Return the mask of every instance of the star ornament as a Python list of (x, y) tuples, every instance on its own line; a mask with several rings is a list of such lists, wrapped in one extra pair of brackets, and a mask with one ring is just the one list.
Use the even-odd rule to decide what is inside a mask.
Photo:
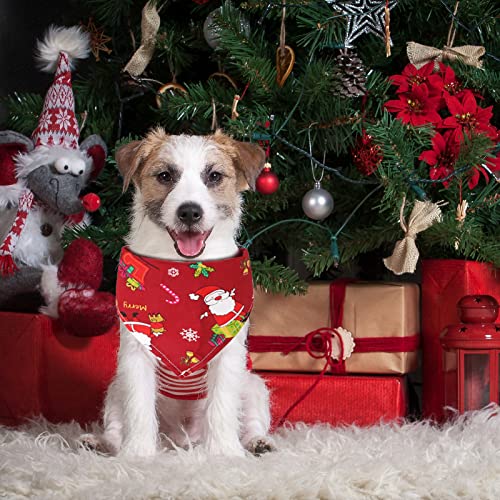
[(103, 52), (109, 55), (113, 51), (106, 44), (112, 40), (112, 38), (104, 34), (104, 31), (96, 26), (92, 18), (91, 17), (86, 25), (82, 24), (82, 28), (89, 33), (90, 37), (90, 47), (96, 61), (99, 62), (100, 60), (100, 52)]
[[(366, 33), (371, 33), (385, 40), (385, 14), (386, 0), (355, 0), (351, 1), (333, 0), (325, 0), (330, 4), (341, 11), (347, 16), (347, 27), (346, 36), (344, 42), (345, 47), (349, 48), (353, 48), (353, 43), (357, 38)], [(388, 5), (389, 10), (393, 8), (397, 2), (396, 0), (389, 0)]]

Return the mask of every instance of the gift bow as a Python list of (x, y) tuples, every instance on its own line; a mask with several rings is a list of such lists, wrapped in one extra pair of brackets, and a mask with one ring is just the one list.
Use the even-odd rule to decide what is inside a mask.
[(160, 25), (160, 17), (153, 1), (148, 1), (142, 10), (141, 27), (141, 45), (133, 55), (123, 70), (135, 77), (140, 76), (145, 70), (152, 58), (155, 48), (156, 42), (156, 38)]
[(383, 259), (385, 266), (394, 273), (398, 275), (405, 273), (414, 273), (419, 256), (419, 252), (415, 242), (417, 234), (425, 230), (431, 226), (436, 222), (440, 222), (442, 214), (440, 207), (445, 204), (442, 202), (435, 203), (428, 201), (416, 201), (407, 223), (405, 221), (404, 214), (404, 210), (406, 199), (403, 197), (400, 213), (400, 224), (406, 236), (395, 244), (393, 253), (390, 257)]
[(339, 357), (340, 362), (345, 357), (344, 344), (342, 336), (336, 329), (326, 328), (321, 328), (308, 333), (305, 337), (301, 338), (294, 344), (293, 344), (282, 353), (286, 355), (293, 351), (300, 345), (304, 345), (309, 355), (316, 359), (325, 359), (325, 363), (323, 368), (316, 379), (306, 392), (290, 406), (280, 419), (276, 427), (281, 426), (292, 411), (297, 406), (311, 393), (322, 379), (329, 367), (335, 368), (335, 361), (333, 357), (333, 347), (332, 338), (337, 336), (340, 348)]
[(439, 49), (414, 42), (408, 42), (407, 47), (407, 53), (409, 61), (418, 69), (431, 61), (435, 61), (435, 70), (439, 69), (439, 63), (446, 59), (450, 61), (459, 60), (468, 65), (473, 66), (478, 68), (482, 68), (482, 62), (480, 59), (485, 53), (485, 48), (482, 46), (476, 46), (468, 45), (457, 47), (453, 47), (445, 45), (443, 49)]

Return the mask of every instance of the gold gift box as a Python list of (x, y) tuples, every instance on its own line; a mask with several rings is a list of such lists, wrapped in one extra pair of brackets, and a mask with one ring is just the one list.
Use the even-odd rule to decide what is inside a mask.
[[(385, 338), (412, 337), (420, 333), (420, 294), (418, 285), (410, 283), (364, 282), (354, 282), (346, 285), (342, 326), (353, 335), (354, 339), (375, 338)], [(311, 283), (305, 296), (287, 296), (265, 293), (262, 289), (256, 288), (254, 307), (250, 320), (250, 336), (256, 336), (303, 337), (311, 331), (331, 325), (330, 283)], [(381, 348), (375, 352), (357, 352), (354, 346), (354, 352), (345, 362), (345, 373), (396, 374), (404, 374), (415, 370), (417, 366), (417, 351), (403, 352), (383, 352)], [(315, 359), (308, 352), (291, 352), (286, 355), (280, 352), (268, 352), (250, 353), (254, 370), (262, 370), (297, 372), (320, 372), (325, 364), (325, 359)]]

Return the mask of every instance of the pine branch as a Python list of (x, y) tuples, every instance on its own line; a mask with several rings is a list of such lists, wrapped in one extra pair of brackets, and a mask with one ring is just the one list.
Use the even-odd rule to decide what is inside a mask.
[(279, 293), (287, 295), (294, 294), (305, 294), (307, 288), (307, 284), (299, 278), (298, 274), (293, 270), (282, 265), (276, 263), (274, 258), (264, 258), (264, 261), (252, 259), (252, 268), (254, 281), (254, 285), (262, 287), (266, 292)]
[(113, 29), (113, 31), (117, 30), (124, 25), (123, 24), (129, 15), (131, 9), (134, 4), (134, 0), (84, 0), (91, 9), (96, 19), (102, 24)]
[(37, 126), (39, 117), (43, 106), (43, 97), (37, 94), (29, 93), (15, 93), (4, 98), (3, 101), (5, 103), (8, 113), (6, 123), (6, 127), (23, 134), (30, 136)]

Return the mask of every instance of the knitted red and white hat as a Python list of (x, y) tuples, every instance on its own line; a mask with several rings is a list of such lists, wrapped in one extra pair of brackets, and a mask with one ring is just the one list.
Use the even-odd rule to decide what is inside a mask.
[(51, 72), (55, 70), (54, 80), (46, 95), (42, 112), (39, 119), (38, 125), (32, 135), (35, 147), (44, 146), (60, 146), (71, 149), (78, 149), (79, 137), (79, 129), (75, 114), (74, 98), (71, 77), (72, 62), (77, 59), (86, 58), (89, 53), (89, 36), (78, 27), (63, 28), (50, 26), (43, 40), (37, 43), (37, 58), (42, 67), (43, 71)]

